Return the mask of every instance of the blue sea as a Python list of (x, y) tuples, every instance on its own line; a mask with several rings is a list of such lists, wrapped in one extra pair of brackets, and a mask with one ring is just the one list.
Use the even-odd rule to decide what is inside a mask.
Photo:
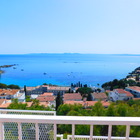
[(5, 71), (6, 72), (0, 75), (0, 83), (11, 84), (15, 84), (20, 86), (23, 87), (24, 85), (29, 86), (36, 86), (45, 83), (49, 84), (49, 83), (57, 85), (62, 85), (66, 86), (71, 84), (72, 83), (76, 83), (80, 81), (80, 82), (84, 84), (88, 84), (90, 86), (97, 86), (97, 83), (101, 85), (106, 82), (110, 81), (114, 79), (119, 79), (123, 78), (127, 76), (129, 72), (133, 71), (136, 68), (140, 66), (140, 55), (129, 55), (123, 54), (119, 55), (103, 54), (79, 54), (75, 53), (73, 54), (66, 53), (62, 54), (35, 54), (13, 55), (0, 55), (0, 65), (5, 65), (18, 64), (14, 67), (6, 68), (1, 69)]

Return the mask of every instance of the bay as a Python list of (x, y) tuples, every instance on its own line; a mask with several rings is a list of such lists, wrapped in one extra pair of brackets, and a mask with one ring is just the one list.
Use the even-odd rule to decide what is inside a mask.
[(110, 81), (114, 79), (119, 79), (123, 78), (127, 76), (129, 72), (133, 71), (136, 68), (140, 66), (140, 55), (129, 55), (123, 54), (119, 55), (113, 54), (80, 54), (76, 53), (52, 54), (45, 54), (41, 53), (43, 54), (33, 54), (11, 55), (0, 55), (0, 65), (5, 65), (18, 64), (14, 67), (7, 68), (1, 69), (5, 71), (5, 73), (1, 74), (0, 75), (0, 81), (1, 83), (10, 84), (14, 84), (18, 85), (22, 87), (25, 85), (30, 86), (35, 86), (40, 85), (44, 83), (49, 83), (57, 85), (62, 85), (67, 86), (73, 83), (79, 82), (93, 86), (97, 86), (97, 84), (102, 84), (106, 82)]

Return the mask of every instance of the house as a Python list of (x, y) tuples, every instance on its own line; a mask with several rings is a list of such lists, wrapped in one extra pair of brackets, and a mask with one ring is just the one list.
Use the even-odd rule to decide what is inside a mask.
[(130, 87), (126, 87), (125, 90), (128, 91), (134, 95), (134, 97), (137, 97), (135, 98), (140, 97), (140, 87), (136, 86), (128, 86)]
[(64, 103), (66, 101), (82, 101), (82, 97), (80, 93), (67, 93), (63, 95), (63, 99)]
[(55, 96), (59, 93), (62, 95), (70, 90), (71, 87), (66, 87), (68, 86), (64, 87), (66, 86), (56, 86), (44, 85), (40, 85), (42, 86), (30, 87), (22, 88), (21, 91), (22, 92), (26, 91), (26, 95), (40, 95), (46, 92), (52, 92)]
[(129, 92), (125, 90), (121, 89), (114, 89), (113, 91), (109, 92), (109, 99), (112, 101), (123, 100), (127, 100), (125, 101), (132, 99), (133, 99), (133, 95)]
[(42, 104), (42, 102), (46, 102), (48, 104), (46, 105), (53, 106), (55, 107), (56, 105), (55, 96), (52, 95), (46, 96), (46, 94), (43, 95), (45, 96), (41, 95), (39, 96), (35, 99), (39, 100), (40, 104)]
[(71, 87), (63, 86), (51, 86), (47, 85), (43, 85), (41, 86), (44, 92), (52, 92), (56, 97), (59, 92), (61, 96), (62, 95), (70, 90)]
[(0, 99), (12, 99), (17, 98), (19, 102), (25, 102), (25, 93), (24, 92), (22, 93), (21, 94), (20, 90), (16, 89), (0, 89)]
[(21, 92), (25, 92), (25, 90), (26, 88), (26, 93), (24, 94), (29, 95), (39, 95), (44, 93), (41, 86), (37, 86), (35, 87), (27, 87), (24, 89), (23, 87), (21, 90)]
[(1, 99), (0, 100), (0, 109), (5, 109), (11, 104), (11, 100)]
[(103, 101), (104, 100), (105, 102), (108, 98), (105, 92), (104, 94), (103, 92), (101, 93), (95, 92), (97, 93), (91, 93), (92, 100), (94, 101), (98, 101), (102, 100)]

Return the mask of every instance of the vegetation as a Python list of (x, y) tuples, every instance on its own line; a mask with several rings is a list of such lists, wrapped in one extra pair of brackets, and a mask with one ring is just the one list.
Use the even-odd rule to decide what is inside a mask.
[(26, 102), (31, 102), (32, 100), (30, 96), (28, 95), (26, 95)]
[(7, 89), (7, 88), (14, 89), (19, 89), (21, 88), (17, 85), (12, 84), (8, 85), (1, 83), (0, 84), (0, 88)]
[(34, 99), (32, 100), (33, 102), (31, 107), (29, 107), (28, 108), (27, 103), (24, 103), (18, 102), (18, 99), (13, 99), (11, 104), (9, 105), (8, 109), (15, 109), (28, 110), (43, 110), (54, 111), (49, 107), (45, 107), (44, 105), (40, 105), (38, 100)]
[[(85, 109), (81, 106), (83, 105), (76, 104), (74, 105), (68, 105), (66, 104), (60, 105), (57, 111), (57, 115), (76, 116), (120, 116), (127, 117), (125, 116), (132, 117), (140, 117), (140, 100), (134, 101), (135, 100), (131, 100), (127, 102), (123, 101), (119, 101), (115, 103), (112, 103), (108, 108), (104, 108), (101, 103), (102, 102), (97, 102), (93, 107), (92, 105), (91, 109)], [(104, 125), (102, 126), (94, 126), (94, 135), (99, 135), (106, 136), (108, 132), (108, 127)], [(76, 134), (79, 135), (89, 135), (89, 126), (79, 125), (77, 125), (76, 128)], [(125, 126), (113, 126), (113, 136), (124, 136), (125, 134)], [(71, 132), (71, 125), (59, 125), (58, 128), (59, 128), (58, 131), (59, 133), (70, 134)], [(140, 130), (138, 126), (133, 126), (132, 128), (131, 126), (130, 136), (135, 137), (140, 137)]]
[(118, 88), (123, 88), (123, 89), (129, 85), (130, 86), (140, 86), (140, 83), (133, 80), (129, 80), (123, 79), (119, 80), (115, 79), (113, 81), (107, 82), (102, 85), (102, 88), (112, 90)]
[(92, 89), (88, 87), (83, 87), (79, 88), (76, 92), (79, 92), (83, 97), (87, 97), (91, 92), (92, 94)]
[(56, 99), (56, 110), (57, 110), (59, 106), (63, 103), (62, 97), (61, 97), (60, 93), (58, 93)]

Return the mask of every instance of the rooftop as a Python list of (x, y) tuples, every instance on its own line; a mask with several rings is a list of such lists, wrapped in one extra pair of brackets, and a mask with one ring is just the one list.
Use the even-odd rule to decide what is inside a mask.
[(67, 93), (63, 95), (64, 99), (64, 101), (69, 100), (82, 100), (82, 97), (80, 93)]
[[(83, 106), (88, 106), (86, 107), (90, 106), (94, 106), (98, 101), (65, 101), (64, 104), (71, 104), (72, 105), (77, 104), (81, 104)], [(108, 107), (110, 104), (110, 103), (105, 101), (101, 101), (101, 102), (104, 107)]]
[(140, 87), (136, 86), (131, 86), (127, 87), (127, 88), (140, 92)]
[(129, 92), (122, 89), (114, 89), (120, 94), (127, 94), (125, 95), (131, 97), (132, 96), (133, 98), (133, 95)]
[(16, 89), (0, 89), (0, 96), (13, 95), (15, 94), (20, 90)]
[(95, 97), (93, 98), (100, 99), (107, 99), (108, 98), (106, 94), (104, 93), (93, 93), (91, 94)]
[(45, 96), (42, 96), (35, 98), (41, 102), (46, 102), (55, 101), (55, 97), (53, 96), (49, 96), (43, 97)]
[(46, 92), (40, 95), (39, 96), (39, 97), (46, 96), (52, 96), (54, 94), (51, 92)]

